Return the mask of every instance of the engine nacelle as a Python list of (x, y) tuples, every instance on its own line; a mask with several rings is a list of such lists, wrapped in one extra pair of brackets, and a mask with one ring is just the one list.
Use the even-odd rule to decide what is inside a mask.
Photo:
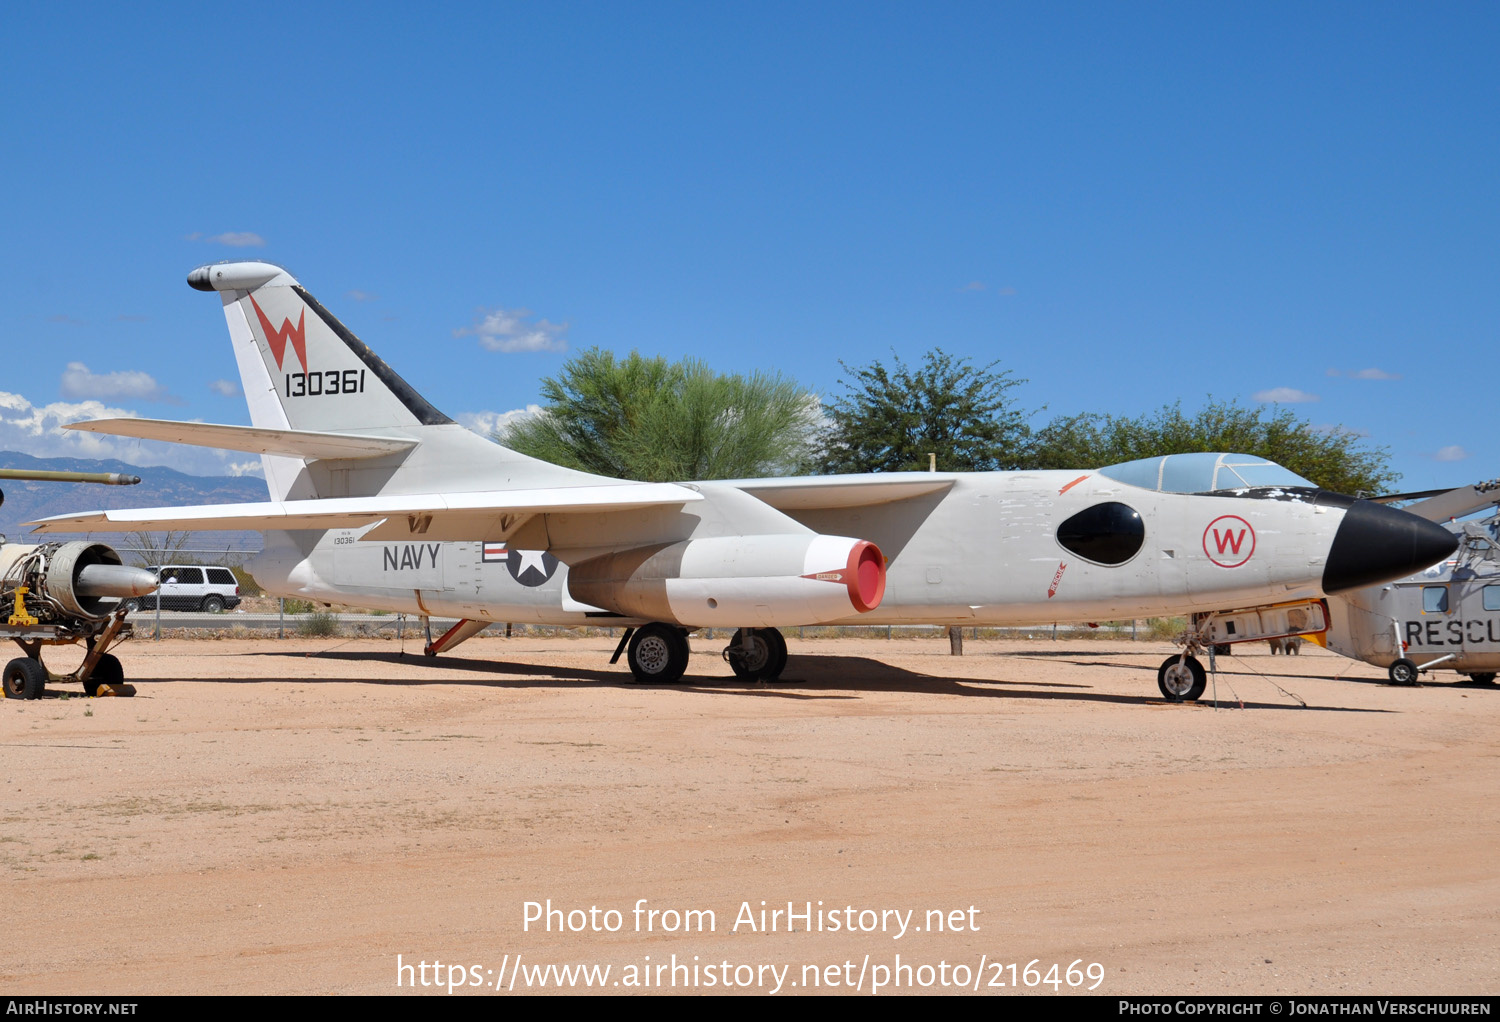
[(25, 607), (43, 621), (54, 621), (67, 618), (101, 619), (114, 610), (121, 599), (149, 594), (159, 585), (153, 573), (144, 569), (124, 566), (118, 554), (107, 545), (82, 541), (34, 545), (6, 544), (0, 547), (0, 605), (10, 607), (17, 586), (26, 586)]
[(616, 552), (569, 566), (568, 587), (574, 599), (632, 618), (698, 627), (769, 627), (824, 623), (875, 609), (885, 590), (885, 561), (878, 548), (867, 540), (806, 534), (710, 537)]

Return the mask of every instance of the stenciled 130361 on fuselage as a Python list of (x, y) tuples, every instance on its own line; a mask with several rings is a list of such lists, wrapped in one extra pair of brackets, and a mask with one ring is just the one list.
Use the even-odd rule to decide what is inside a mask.
[[(471, 433), (435, 409), (278, 266), (243, 261), (202, 267), (188, 277), (194, 288), (220, 293), (251, 416), (251, 427), (123, 418), (76, 424), (74, 428), (261, 453), (272, 500), (258, 504), (97, 512), (36, 522), (40, 532), (163, 529), (261, 529), (267, 546), (249, 568), (268, 591), (326, 602), (461, 619), (427, 651), (449, 650), (493, 621), (622, 624), (631, 671), (639, 680), (677, 681), (687, 666), (689, 630), (720, 627), (736, 632), (725, 657), (741, 676), (776, 677), (786, 663), (781, 627), (831, 623), (1027, 624), (1253, 610), (1231, 622), (1241, 628), (1286, 628), (1287, 611), (1349, 588), (1399, 577), (1448, 555), (1454, 540), (1430, 522), (1391, 509), (1326, 493), (1272, 463), (1233, 455), (1181, 455), (1084, 472), (908, 473), (648, 484), (597, 477), (531, 459)], [(1163, 664), (1158, 681), (1168, 698), (1196, 698), (1203, 690), (1191, 627), (1184, 653)]]

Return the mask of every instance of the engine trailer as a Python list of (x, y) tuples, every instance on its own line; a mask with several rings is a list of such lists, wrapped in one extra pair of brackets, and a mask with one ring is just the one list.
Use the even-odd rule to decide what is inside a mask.
[[(134, 696), (135, 688), (125, 682), (122, 664), (110, 650), (132, 635), (133, 626), (126, 621), (128, 598), (149, 594), (158, 586), (153, 572), (123, 565), (116, 551), (101, 543), (75, 542), (32, 545), (0, 544), (0, 639), (13, 639), (25, 654), (8, 661), (0, 678), (0, 690), (5, 698), (36, 699), (44, 696), (47, 684), (79, 683), (87, 696)], [(42, 661), (43, 646), (82, 644), (87, 651), (78, 669), (67, 673), (52, 673)]]

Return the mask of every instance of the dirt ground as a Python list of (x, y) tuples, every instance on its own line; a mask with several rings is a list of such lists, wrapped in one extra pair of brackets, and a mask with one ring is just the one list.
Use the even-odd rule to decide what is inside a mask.
[(137, 698), (88, 700), (61, 686), (44, 701), (0, 703), (0, 861), (8, 952), (0, 961), (0, 992), (22, 994), (445, 992), (452, 980), (521, 993), (547, 964), (610, 967), (603, 988), (772, 992), (904, 990), (1052, 993), (1055, 986), (1108, 994), (1493, 994), (1500, 990), (1500, 819), (1490, 801), (1500, 779), (1500, 690), (1444, 676), (1411, 690), (1383, 685), (1384, 672), (1312, 648), (1300, 657), (1271, 657), (1264, 647), (1221, 661), (1220, 706), (1164, 704), (1154, 674), (1170, 646), (1122, 641), (971, 641), (963, 658), (948, 656), (946, 639), (794, 641), (785, 679), (766, 686), (735, 681), (712, 644), (699, 641), (684, 685), (641, 688), (608, 662), (610, 639), (476, 639), (434, 661), (387, 640), (133, 641), (120, 652)]

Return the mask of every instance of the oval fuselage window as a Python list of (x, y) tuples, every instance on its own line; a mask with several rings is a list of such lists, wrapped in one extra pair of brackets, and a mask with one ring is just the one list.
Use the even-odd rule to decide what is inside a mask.
[(1104, 565), (1118, 565), (1130, 560), (1141, 548), (1144, 542), (1144, 524), (1139, 513), (1122, 502), (1106, 502), (1086, 509), (1066, 519), (1057, 529), (1057, 541), (1067, 550), (1087, 560)]

